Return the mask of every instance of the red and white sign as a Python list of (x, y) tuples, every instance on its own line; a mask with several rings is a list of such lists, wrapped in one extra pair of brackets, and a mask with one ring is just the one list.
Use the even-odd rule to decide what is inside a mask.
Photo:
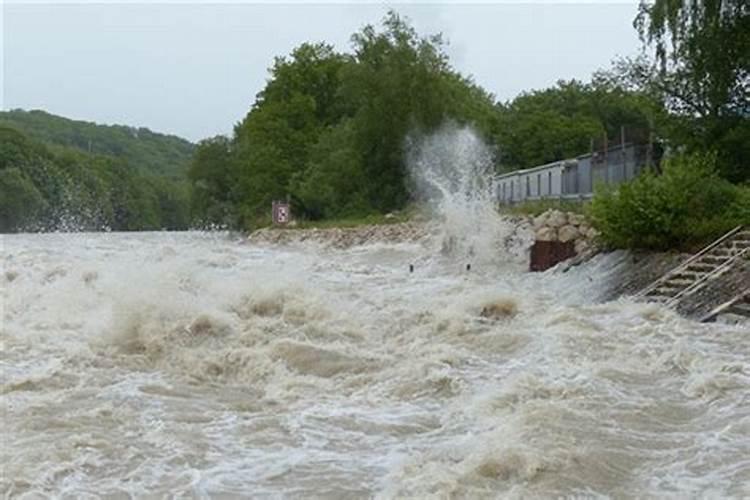
[(291, 211), (290, 207), (288, 203), (280, 202), (272, 202), (272, 213), (273, 223), (283, 225), (288, 223), (291, 219)]

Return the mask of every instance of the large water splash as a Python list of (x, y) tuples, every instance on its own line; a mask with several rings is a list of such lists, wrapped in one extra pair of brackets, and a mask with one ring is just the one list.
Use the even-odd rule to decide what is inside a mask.
[(494, 152), (471, 127), (458, 125), (450, 121), (431, 135), (409, 137), (407, 141), (407, 163), (418, 199), (425, 204), (431, 215), (441, 224), (441, 248), (443, 252), (456, 258), (479, 262), (493, 262), (505, 257), (500, 252), (515, 228), (498, 216), (493, 188)]

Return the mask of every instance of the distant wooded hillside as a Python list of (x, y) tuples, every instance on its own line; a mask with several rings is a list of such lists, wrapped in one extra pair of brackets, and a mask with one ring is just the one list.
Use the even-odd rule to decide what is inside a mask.
[(0, 125), (15, 129), (53, 149), (56, 145), (75, 149), (94, 154), (112, 156), (125, 161), (140, 173), (161, 175), (177, 178), (184, 177), (195, 146), (187, 140), (174, 136), (157, 133), (145, 128), (138, 128), (120, 125), (103, 125), (70, 119), (38, 110), (29, 111), (21, 110), (13, 110), (0, 113)]
[(137, 169), (126, 154), (93, 154), (74, 148), (36, 139), (14, 128), (0, 125), (0, 232), (30, 231), (135, 230), (186, 229), (189, 225), (189, 189), (186, 181), (178, 178), (150, 173), (146, 168)]

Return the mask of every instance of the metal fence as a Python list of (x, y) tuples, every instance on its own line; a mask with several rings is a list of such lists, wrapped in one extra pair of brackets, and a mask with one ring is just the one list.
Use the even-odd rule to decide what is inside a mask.
[(496, 177), (496, 195), (500, 204), (507, 204), (551, 198), (576, 199), (584, 199), (592, 197), (595, 186), (602, 184), (614, 185), (635, 178), (650, 161), (650, 152), (647, 146), (631, 144), (624, 144), (602, 151), (580, 156), (574, 159), (564, 160), (528, 169), (520, 170)]

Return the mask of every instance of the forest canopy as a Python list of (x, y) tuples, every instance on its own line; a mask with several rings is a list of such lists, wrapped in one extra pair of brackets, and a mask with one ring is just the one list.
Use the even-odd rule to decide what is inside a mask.
[(193, 192), (192, 205), (194, 215), (207, 221), (248, 228), (266, 221), (271, 200), (291, 197), (298, 215), (311, 219), (355, 216), (401, 209), (411, 200), (406, 165), (405, 139), (409, 133), (429, 133), (447, 121), (471, 125), (497, 152), (497, 170), (524, 168), (588, 152), (593, 138), (602, 141), (606, 136), (619, 141), (621, 126), (633, 130), (647, 130), (656, 104), (637, 92), (629, 92), (606, 82), (590, 83), (560, 81), (554, 88), (522, 94), (509, 103), (497, 103), (494, 96), (451, 67), (441, 36), (421, 36), (397, 12), (389, 12), (379, 29), (368, 25), (351, 37), (352, 53), (339, 53), (326, 43), (306, 43), (294, 49), (289, 56), (275, 58), (266, 85), (243, 120), (235, 128), (232, 136), (208, 139), (199, 144), (189, 172)]
[(157, 133), (143, 127), (138, 128), (120, 125), (103, 125), (61, 117), (39, 110), (12, 110), (0, 113), (0, 125), (15, 129), (51, 148), (62, 147), (100, 155), (116, 157), (125, 160), (140, 173), (163, 175), (175, 178), (184, 178), (188, 164), (195, 148), (193, 143), (176, 136)]
[(597, 71), (588, 82), (562, 79), (549, 88), (524, 92), (504, 103), (451, 66), (441, 35), (423, 36), (393, 10), (376, 26), (368, 25), (352, 35), (350, 52), (340, 52), (328, 43), (304, 43), (272, 62), (266, 84), (231, 135), (204, 139), (197, 146), (182, 139), (141, 128), (99, 125), (62, 118), (40, 111), (0, 112), (0, 231), (65, 227), (126, 230), (219, 226), (247, 230), (269, 222), (271, 200), (290, 198), (298, 218), (317, 220), (367, 216), (403, 209), (412, 201), (407, 165), (407, 136), (431, 133), (446, 122), (471, 126), (494, 151), (496, 172), (505, 172), (578, 156), (613, 142), (654, 142), (657, 149), (709, 156), (719, 178), (738, 184), (750, 180), (750, 125), (748, 95), (750, 29), (747, 3), (734, 0), (707, 3), (658, 1), (642, 2), (634, 23), (646, 48), (654, 54), (615, 61), (610, 69)]
[(0, 232), (64, 230), (73, 231), (186, 229), (189, 224), (189, 189), (186, 181), (140, 172), (126, 157), (92, 154), (77, 149), (38, 141), (13, 128), (0, 125)]

